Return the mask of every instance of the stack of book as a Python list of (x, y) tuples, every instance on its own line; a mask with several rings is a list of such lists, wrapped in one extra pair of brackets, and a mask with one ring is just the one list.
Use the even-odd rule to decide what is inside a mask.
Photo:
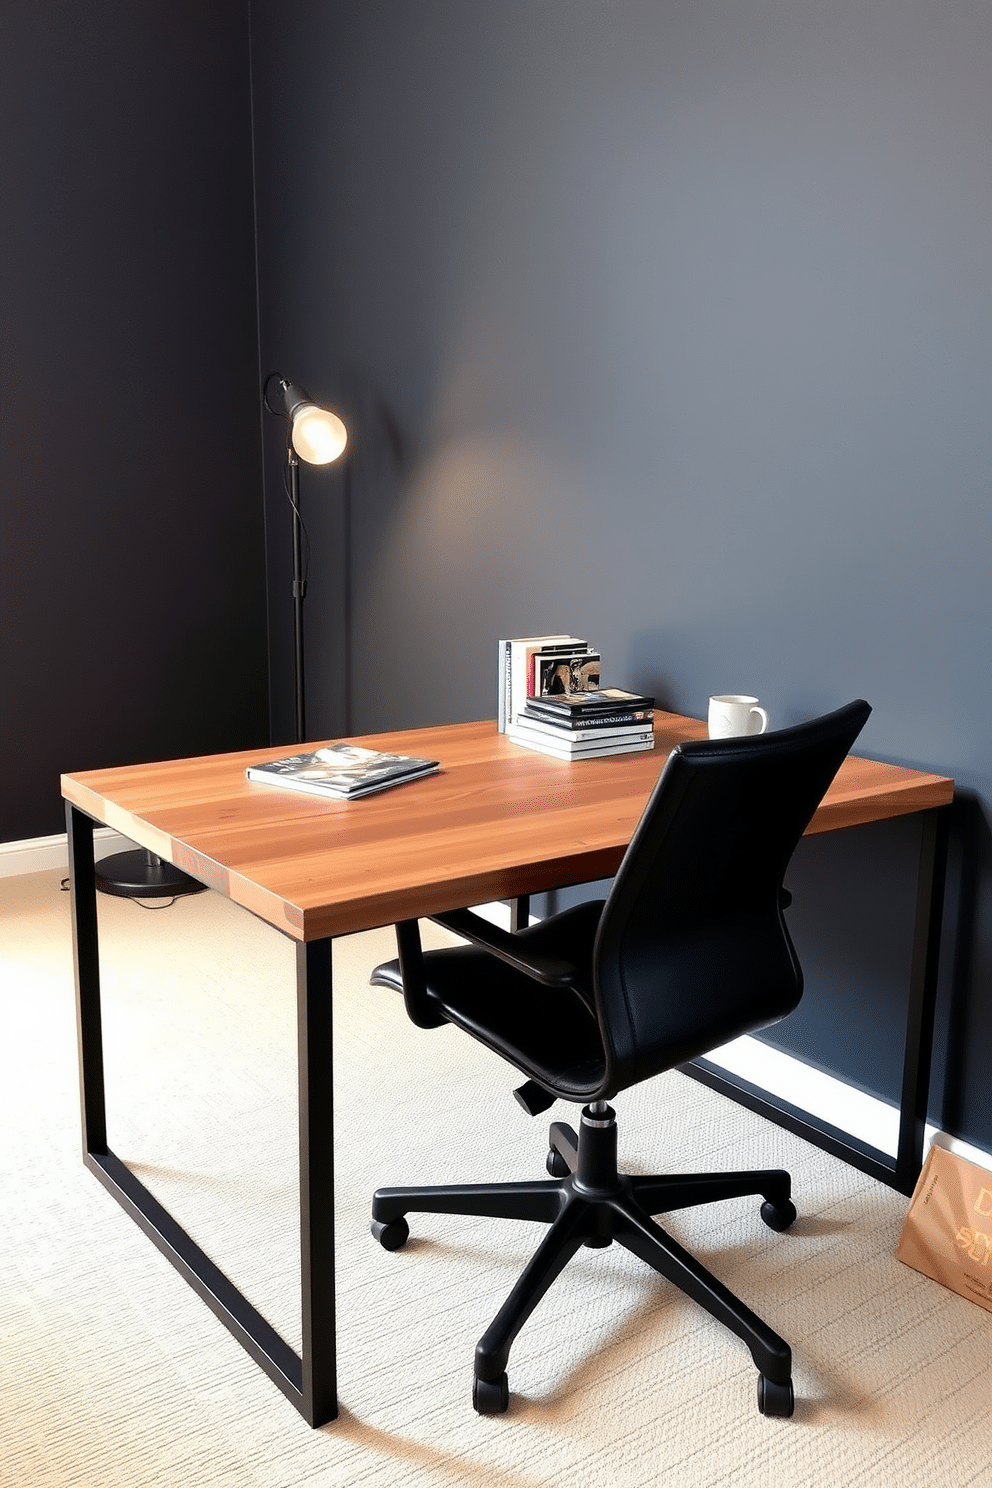
[(515, 743), (565, 760), (653, 749), (653, 698), (619, 688), (600, 688), (601, 656), (588, 643), (570, 635), (551, 635), (499, 641), (498, 727)]
[(522, 712), (505, 732), (514, 742), (561, 759), (569, 760), (649, 750), (654, 747), (653, 724), (654, 698), (616, 688), (594, 690), (528, 697)]

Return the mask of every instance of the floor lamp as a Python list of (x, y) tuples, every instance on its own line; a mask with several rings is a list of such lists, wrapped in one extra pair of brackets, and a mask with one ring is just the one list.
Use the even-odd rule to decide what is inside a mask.
[(263, 400), (266, 410), (286, 420), (286, 449), (285, 488), (293, 513), (293, 567), (295, 714), (296, 743), (303, 743), (306, 737), (303, 608), (307, 583), (304, 559), (305, 531), (300, 513), (299, 476), (300, 459), (312, 465), (328, 465), (341, 457), (347, 442), (347, 433), (344, 423), (336, 414), (322, 408), (299, 386), (273, 373), (266, 380), (263, 391)]

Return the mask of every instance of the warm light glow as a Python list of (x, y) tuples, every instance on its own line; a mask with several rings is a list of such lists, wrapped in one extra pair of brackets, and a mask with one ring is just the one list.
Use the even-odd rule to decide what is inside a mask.
[(310, 464), (321, 465), (331, 463), (341, 455), (347, 443), (347, 433), (344, 423), (334, 413), (322, 409), (313, 404), (306, 404), (293, 415), (292, 438), (293, 446), (300, 458)]

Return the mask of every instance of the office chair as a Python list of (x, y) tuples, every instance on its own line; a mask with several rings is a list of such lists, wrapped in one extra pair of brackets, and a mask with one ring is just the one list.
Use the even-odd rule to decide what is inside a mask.
[(405, 1217), (411, 1210), (542, 1221), (551, 1227), (476, 1349), (473, 1405), (481, 1414), (498, 1414), (508, 1407), (508, 1352), (521, 1327), (580, 1246), (605, 1247), (615, 1240), (671, 1281), (744, 1341), (758, 1369), (758, 1409), (768, 1416), (790, 1416), (794, 1408), (790, 1347), (657, 1224), (652, 1216), (732, 1197), (762, 1195), (761, 1217), (772, 1230), (783, 1231), (796, 1219), (789, 1174), (782, 1170), (666, 1176), (628, 1176), (618, 1172), (616, 1115), (607, 1102), (619, 1092), (742, 1035), (773, 1024), (794, 1009), (802, 995), (802, 972), (782, 914), (791, 901), (782, 880), (796, 845), (871, 710), (860, 700), (809, 723), (755, 736), (685, 743), (670, 754), (605, 900), (580, 905), (511, 935), (465, 910), (432, 916), (470, 944), (423, 953), (415, 920), (396, 926), (398, 958), (375, 969), (371, 983), (402, 991), (411, 1021), (425, 1029), (453, 1022), (527, 1076), (516, 1097), (533, 1116), (561, 1099), (583, 1104), (578, 1130), (557, 1121), (550, 1128), (546, 1181), (378, 1189), (373, 1198), (371, 1231), (387, 1251), (401, 1248), (410, 1233)]

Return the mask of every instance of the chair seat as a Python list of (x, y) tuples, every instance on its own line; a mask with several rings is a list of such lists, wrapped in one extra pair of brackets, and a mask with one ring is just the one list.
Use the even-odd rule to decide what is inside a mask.
[[(427, 996), (441, 1014), (539, 1083), (549, 1085), (563, 1098), (584, 1102), (602, 1085), (606, 1059), (596, 1015), (586, 988), (591, 987), (593, 946), (602, 910), (602, 901), (586, 903), (518, 933), (520, 937), (538, 951), (547, 943), (557, 955), (565, 951), (582, 972), (580, 987), (560, 989), (537, 985), (534, 980), (466, 945), (425, 952), (423, 958)], [(376, 968), (371, 977), (372, 984), (404, 990), (398, 959)]]

